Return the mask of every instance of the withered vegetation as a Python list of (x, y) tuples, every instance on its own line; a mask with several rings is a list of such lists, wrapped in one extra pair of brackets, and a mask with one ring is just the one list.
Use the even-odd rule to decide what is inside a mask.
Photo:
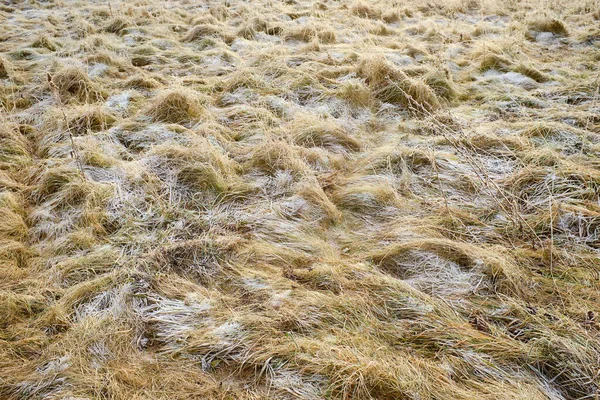
[(600, 8), (597, 1), (359, 0), (221, 1), (33, 1), (3, 2), (0, 12), (0, 399), (592, 399), (600, 397), (600, 104), (599, 100)]

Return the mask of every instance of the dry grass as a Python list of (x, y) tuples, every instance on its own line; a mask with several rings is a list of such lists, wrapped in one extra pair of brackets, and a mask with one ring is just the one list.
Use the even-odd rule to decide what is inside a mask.
[(304, 115), (291, 121), (289, 129), (293, 134), (293, 139), (297, 144), (308, 147), (316, 147), (330, 149), (331, 151), (356, 150), (360, 149), (361, 142), (357, 139), (343, 127), (336, 122), (312, 118), (312, 116)]
[(158, 122), (177, 123), (182, 123), (189, 122), (201, 116), (202, 110), (198, 96), (192, 92), (184, 90), (172, 90), (167, 92), (159, 94), (153, 101), (151, 105), (146, 110), (145, 114), (149, 116), (154, 120)]
[(87, 73), (81, 69), (74, 67), (68, 67), (58, 71), (53, 75), (48, 77), (52, 89), (56, 91), (61, 101), (66, 102), (72, 99), (75, 99), (85, 103), (97, 101), (101, 96), (91, 81)]
[(107, 130), (116, 123), (116, 118), (112, 115), (97, 107), (86, 106), (86, 107), (77, 110), (74, 114), (75, 114), (69, 122), (68, 127), (74, 135), (83, 135), (91, 132), (95, 132)]
[(600, 127), (598, 93), (598, 6), (592, 1), (421, 1), (204, 1), (69, 2), (8, 2), (0, 7), (0, 278), (0, 399), (592, 399), (600, 397), (600, 283)]
[(0, 58), (0, 79), (5, 79), (9, 78), (11, 70), (11, 66), (9, 62), (4, 58)]
[(542, 32), (549, 32), (561, 36), (568, 36), (568, 32), (564, 22), (556, 19), (542, 19), (534, 21), (530, 24), (531, 29)]
[(382, 55), (378, 55), (361, 59), (358, 66), (358, 74), (364, 78), (367, 84), (372, 87), (374, 96), (383, 102), (400, 104), (412, 111), (420, 114), (432, 111), (440, 107), (439, 101), (434, 91), (424, 82), (417, 80), (411, 80), (403, 71), (392, 66)]

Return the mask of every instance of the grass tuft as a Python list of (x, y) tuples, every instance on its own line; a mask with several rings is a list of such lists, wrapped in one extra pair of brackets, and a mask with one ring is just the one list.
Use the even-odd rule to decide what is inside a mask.
[(30, 164), (32, 159), (30, 152), (30, 147), (26, 139), (15, 127), (8, 124), (0, 124), (0, 169), (4, 169), (9, 170), (22, 168)]
[(254, 40), (256, 33), (255, 29), (251, 26), (245, 25), (240, 28), (236, 33), (236, 35), (245, 39), (250, 40)]
[(539, 19), (530, 23), (530, 28), (536, 31), (543, 32), (550, 32), (556, 35), (561, 36), (568, 36), (569, 34), (564, 22), (557, 19)]
[(226, 32), (222, 27), (218, 25), (203, 24), (201, 25), (197, 25), (190, 30), (183, 39), (183, 42), (193, 42), (209, 38), (219, 38), (228, 44), (234, 40), (234, 36)]
[(109, 128), (115, 124), (116, 118), (112, 115), (104, 111), (98, 107), (89, 107), (89, 106), (82, 109), (79, 115), (73, 118), (69, 122), (69, 128), (74, 135), (84, 135), (88, 133), (103, 131)]
[(147, 77), (139, 75), (138, 76), (134, 76), (128, 79), (124, 82), (125, 88), (148, 89), (155, 89), (160, 87), (162, 85), (158, 81), (150, 77)]
[(115, 17), (110, 19), (107, 23), (102, 29), (104, 32), (116, 34), (120, 34), (124, 29), (128, 28), (132, 24), (129, 20), (123, 17)]
[(213, 190), (218, 193), (224, 193), (230, 190), (237, 183), (236, 172), (238, 168), (236, 164), (225, 155), (220, 152), (213, 146), (206, 142), (203, 147), (194, 147), (190, 148), (182, 146), (172, 145), (167, 145), (157, 146), (152, 153), (159, 156), (165, 160), (164, 165), (166, 169), (172, 171), (180, 184), (198, 190)]
[(6, 79), (10, 77), (10, 73), (12, 69), (12, 68), (9, 62), (5, 58), (1, 57), (0, 58), (0, 79)]
[(192, 91), (180, 89), (175, 89), (158, 94), (152, 101), (152, 104), (146, 109), (145, 114), (149, 116), (154, 120), (159, 122), (176, 123), (186, 123), (198, 119), (202, 114), (202, 108), (199, 97)]
[(549, 81), (550, 79), (548, 76), (534, 67), (523, 64), (518, 64), (514, 69), (514, 71), (522, 74), (533, 79), (534, 80), (539, 83), (543, 83)]
[(510, 70), (512, 63), (509, 59), (501, 55), (496, 54), (490, 51), (483, 51), (479, 53), (480, 62), (479, 60), (479, 70), (483, 72), (492, 69), (505, 72)]
[(57, 43), (56, 43), (51, 39), (47, 36), (43, 35), (36, 39), (31, 45), (31, 47), (38, 48), (44, 48), (50, 51), (57, 51), (59, 47)]
[(366, 83), (372, 88), (374, 96), (383, 102), (399, 104), (405, 107), (410, 111), (419, 114), (432, 111), (440, 107), (440, 103), (434, 91), (424, 82), (417, 80), (412, 80), (402, 71), (389, 64), (383, 56), (370, 56), (360, 60), (357, 70), (358, 74), (365, 79)]
[(427, 75), (424, 81), (426, 85), (432, 89), (439, 98), (449, 101), (454, 100), (458, 95), (458, 91), (450, 76), (448, 72), (435, 72)]
[(294, 133), (294, 140), (297, 144), (308, 147), (321, 147), (328, 148), (332, 150), (348, 150), (355, 151), (361, 149), (361, 142), (340, 125), (332, 121), (312, 118), (311, 116), (306, 115), (297, 118), (291, 122), (290, 128)]
[(50, 82), (53, 88), (57, 93), (61, 101), (67, 102), (73, 98), (82, 102), (86, 102), (95, 101), (101, 98), (101, 94), (94, 86), (86, 73), (80, 69), (73, 67), (69, 67), (60, 70), (53, 75)]
[(320, 25), (316, 25), (312, 26), (306, 26), (289, 31), (286, 31), (285, 38), (299, 40), (305, 42), (310, 42), (316, 38), (320, 43), (329, 44), (335, 43), (337, 40), (337, 36), (335, 31), (328, 27)]
[(350, 9), (353, 14), (360, 17), (376, 19), (381, 18), (382, 12), (378, 9), (374, 7), (363, 2), (356, 2), (351, 5)]

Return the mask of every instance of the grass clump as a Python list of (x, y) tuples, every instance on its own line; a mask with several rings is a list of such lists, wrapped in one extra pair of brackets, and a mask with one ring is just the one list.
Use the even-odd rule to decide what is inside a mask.
[(360, 60), (357, 70), (358, 74), (365, 79), (366, 83), (372, 88), (374, 96), (383, 102), (399, 104), (405, 107), (412, 112), (420, 114), (433, 111), (441, 106), (438, 98), (433, 90), (425, 83), (421, 81), (411, 79), (402, 71), (389, 64), (384, 56), (370, 56)]
[(375, 19), (381, 18), (382, 14), (381, 10), (363, 2), (356, 2), (351, 5), (350, 10), (354, 15), (361, 17)]
[(234, 40), (235, 36), (228, 33), (222, 26), (216, 25), (205, 24), (201, 24), (194, 27), (190, 30), (182, 40), (184, 42), (193, 42), (211, 38), (219, 38), (225, 42), (230, 43)]
[(236, 35), (245, 39), (250, 40), (254, 40), (256, 36), (256, 32), (254, 28), (250, 25), (245, 25), (243, 26), (237, 30)]
[(36, 183), (34, 194), (40, 199), (55, 194), (72, 182), (80, 181), (82, 179), (78, 171), (66, 166), (60, 166), (62, 167), (57, 167), (46, 170), (39, 178)]
[(15, 195), (8, 192), (0, 192), (0, 218), (2, 219), (3, 223), (0, 229), (0, 237), (10, 238), (14, 240), (21, 240), (25, 238), (29, 229), (23, 219), (24, 210), (23, 210), (19, 200)]
[(56, 92), (60, 100), (64, 102), (67, 102), (74, 99), (83, 102), (96, 101), (102, 98), (102, 96), (85, 72), (75, 67), (67, 67), (56, 72), (50, 79), (51, 86)]
[(501, 55), (495, 53), (491, 51), (484, 51), (479, 52), (476, 56), (479, 60), (479, 70), (483, 72), (487, 71), (492, 69), (505, 72), (509, 71), (511, 69), (512, 63), (509, 59)]
[(534, 80), (539, 83), (543, 83), (549, 81), (550, 79), (548, 76), (533, 66), (529, 66), (524, 64), (518, 64), (513, 70)]
[(297, 150), (288, 143), (281, 141), (270, 141), (265, 144), (260, 146), (253, 152), (248, 164), (250, 167), (258, 169), (270, 175), (274, 175), (279, 171), (290, 171), (294, 174), (304, 174), (310, 169)]
[(560, 127), (556, 125), (552, 124), (543, 123), (539, 123), (525, 129), (521, 134), (523, 136), (529, 138), (539, 137), (548, 139), (554, 136), (560, 136), (561, 132)]
[(346, 100), (351, 104), (358, 107), (370, 107), (373, 103), (373, 96), (369, 88), (365, 86), (362, 82), (345, 82), (339, 89), (338, 96)]
[(10, 63), (5, 58), (1, 57), (0, 58), (0, 79), (5, 79), (9, 78), (11, 70), (12, 70)]
[(131, 25), (131, 22), (127, 19), (123, 17), (115, 17), (110, 19), (106, 25), (102, 29), (103, 32), (118, 34)]
[(41, 36), (37, 39), (31, 44), (31, 47), (38, 48), (44, 48), (51, 51), (57, 51), (59, 47), (58, 44), (48, 37), (44, 35), (42, 36)]
[(175, 123), (186, 123), (198, 119), (203, 113), (199, 98), (194, 92), (182, 89), (177, 89), (161, 93), (152, 99), (152, 103), (144, 113), (149, 116), (154, 120), (158, 122)]
[(340, 208), (352, 211), (360, 214), (369, 215), (385, 214), (392, 207), (400, 206), (401, 202), (399, 196), (395, 188), (386, 179), (378, 177), (373, 178), (351, 183), (335, 191), (332, 196), (333, 203)]
[(22, 168), (31, 162), (31, 156), (28, 143), (26, 139), (23, 136), (15, 127), (8, 124), (0, 124), (0, 169), (4, 169), (8, 170)]
[(69, 128), (74, 135), (84, 135), (88, 133), (102, 131), (107, 129), (114, 125), (117, 119), (112, 115), (104, 111), (98, 107), (87, 107), (82, 109), (80, 115), (72, 118), (69, 122)]
[(540, 32), (550, 32), (558, 36), (568, 36), (569, 34), (564, 22), (557, 19), (539, 19), (528, 24), (532, 30)]
[(155, 147), (152, 153), (160, 157), (164, 160), (163, 164), (166, 170), (170, 171), (177, 178), (177, 182), (187, 187), (197, 190), (213, 190), (218, 193), (224, 193), (230, 190), (237, 181), (237, 173), (238, 167), (236, 163), (231, 160), (212, 145), (205, 141), (201, 141), (202, 147), (198, 145), (191, 147), (186, 147), (178, 145), (171, 145), (167, 144)]
[(285, 37), (289, 39), (293, 39), (298, 40), (305, 42), (309, 42), (315, 39), (322, 43), (327, 44), (335, 43), (337, 40), (337, 36), (335, 31), (325, 26), (317, 25), (312, 26), (306, 26), (285, 32)]
[(138, 75), (130, 78), (125, 81), (124, 84), (126, 88), (147, 89), (155, 89), (160, 87), (161, 83), (151, 77), (141, 76), (143, 75)]
[(297, 144), (308, 147), (322, 147), (339, 151), (347, 151), (345, 150), (355, 151), (361, 148), (361, 144), (360, 140), (354, 137), (345, 129), (335, 122), (311, 117), (307, 115), (298, 118), (291, 122), (290, 128), (294, 133), (294, 140)]
[(458, 95), (458, 91), (456, 85), (454, 84), (450, 75), (447, 71), (443, 72), (436, 72), (431, 73), (427, 74), (424, 80), (425, 84), (431, 88), (439, 98), (449, 101), (454, 100)]

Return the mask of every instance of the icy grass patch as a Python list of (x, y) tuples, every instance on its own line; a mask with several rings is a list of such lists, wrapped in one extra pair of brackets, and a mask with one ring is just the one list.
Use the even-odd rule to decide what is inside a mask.
[(314, 400), (323, 398), (321, 394), (327, 382), (324, 376), (315, 375), (309, 376), (311, 377), (304, 376), (297, 372), (285, 369), (277, 369), (269, 379), (269, 385), (275, 389), (288, 393), (296, 398)]
[(411, 286), (423, 292), (447, 299), (454, 298), (466, 295), (478, 285), (482, 275), (473, 270), (466, 270), (456, 263), (429, 252), (417, 251), (410, 251), (405, 258), (397, 263), (398, 274)]
[(88, 74), (90, 78), (94, 78), (102, 76), (109, 68), (109, 66), (103, 63), (97, 63), (91, 65), (88, 70)]
[(75, 313), (76, 321), (81, 321), (87, 318), (100, 318), (108, 316), (115, 318), (122, 316), (128, 308), (128, 298), (132, 292), (133, 287), (132, 284), (125, 284), (125, 285), (104, 291), (93, 297), (88, 301), (75, 308)]
[(122, 113), (126, 111), (129, 106), (130, 100), (132, 95), (130, 91), (125, 92), (121, 93), (110, 96), (106, 102), (106, 107), (114, 111)]
[(150, 150), (153, 146), (170, 142), (177, 145), (190, 146), (190, 139), (184, 134), (173, 131), (163, 124), (151, 124), (138, 131), (131, 132), (119, 129), (114, 131), (115, 136), (129, 149), (136, 151), (145, 151)]
[(237, 322), (233, 321), (227, 321), (211, 331), (212, 335), (216, 336), (216, 337), (225, 341), (228, 339), (232, 339), (238, 337), (242, 334), (242, 329), (241, 325)]
[(50, 361), (38, 367), (37, 372), (38, 372), (44, 375), (56, 374), (66, 370), (70, 366), (69, 357), (65, 355), (59, 358)]
[(247, 287), (252, 290), (259, 290), (268, 289), (269, 285), (265, 284), (263, 281), (258, 278), (249, 278), (246, 277), (242, 278), (242, 283)]
[(538, 87), (538, 85), (536, 81), (522, 74), (515, 72), (511, 72), (501, 73), (496, 70), (490, 69), (483, 74), (484, 79), (488, 81), (498, 81), (504, 83), (508, 83), (517, 86), (521, 87), (528, 90)]
[(556, 38), (554, 34), (551, 32), (539, 32), (535, 37), (536, 42), (540, 44), (544, 44), (547, 45), (553, 43)]
[(272, 294), (271, 301), (270, 303), (272, 307), (277, 308), (281, 307), (286, 300), (291, 296), (292, 292), (293, 291), (288, 289), (284, 291)]
[(172, 350), (176, 350), (182, 347), (184, 342), (191, 332), (199, 327), (211, 326), (212, 320), (207, 314), (212, 308), (210, 301), (203, 299), (195, 299), (190, 295), (185, 301), (165, 298), (161, 296), (152, 296), (148, 298), (150, 304), (141, 310), (144, 321), (152, 326), (154, 330), (154, 335), (156, 339), (165, 344), (166, 348)]

